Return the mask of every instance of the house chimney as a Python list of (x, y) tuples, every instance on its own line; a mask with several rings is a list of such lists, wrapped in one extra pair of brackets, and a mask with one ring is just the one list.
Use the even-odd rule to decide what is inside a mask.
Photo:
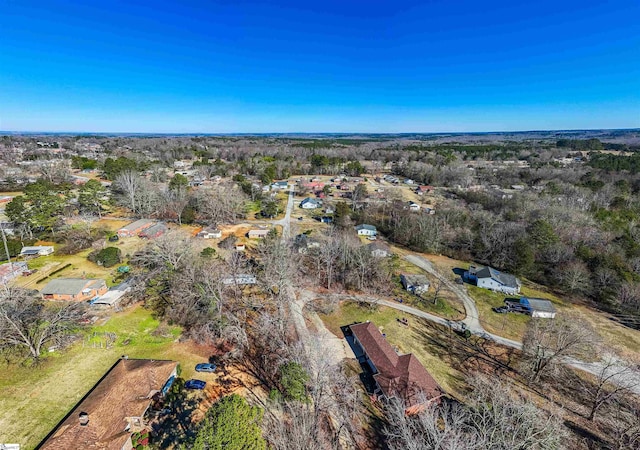
[(85, 426), (88, 425), (89, 421), (89, 415), (85, 412), (81, 412), (79, 415), (79, 422), (81, 426)]

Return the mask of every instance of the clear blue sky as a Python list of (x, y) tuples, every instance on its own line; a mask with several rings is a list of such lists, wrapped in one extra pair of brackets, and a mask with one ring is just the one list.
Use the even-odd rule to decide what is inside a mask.
[(30, 131), (163, 132), (391, 132), (469, 131), (640, 127), (640, 0), (482, 1), (396, 1), (312, 0), (250, 2), (241, 0), (164, 2), (0, 0), (0, 130)]

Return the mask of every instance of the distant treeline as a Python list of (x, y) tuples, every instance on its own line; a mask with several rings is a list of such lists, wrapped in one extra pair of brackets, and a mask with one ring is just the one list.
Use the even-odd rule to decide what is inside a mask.
[(585, 140), (575, 139), (561, 139), (556, 142), (556, 146), (559, 148), (568, 148), (579, 151), (596, 151), (600, 150), (623, 151), (636, 151), (640, 150), (640, 147), (636, 145), (632, 146), (626, 144), (616, 143), (602, 143), (599, 139), (594, 138)]
[(589, 163), (590, 166), (609, 171), (628, 171), (633, 174), (636, 174), (640, 172), (640, 154), (634, 154), (629, 156), (625, 155), (620, 155), (599, 153), (591, 156)]

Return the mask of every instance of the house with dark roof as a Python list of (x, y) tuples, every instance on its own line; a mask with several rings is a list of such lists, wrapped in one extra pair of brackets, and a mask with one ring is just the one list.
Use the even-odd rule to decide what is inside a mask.
[(386, 401), (394, 399), (404, 402), (406, 412), (410, 414), (418, 412), (427, 404), (434, 401), (438, 402), (444, 393), (438, 384), (416, 357), (412, 354), (398, 355), (373, 322), (365, 322), (351, 325), (347, 328), (353, 340), (354, 351), (365, 373), (370, 373), (375, 383), (374, 394)]
[(58, 278), (50, 281), (41, 291), (42, 299), (54, 301), (84, 301), (93, 299), (98, 296), (105, 294), (108, 290), (105, 280), (99, 279), (64, 278)]
[(479, 287), (511, 295), (513, 295), (520, 293), (521, 284), (520, 280), (513, 275), (499, 271), (491, 267), (474, 266), (470, 266), (469, 270), (465, 272), (465, 278), (471, 281), (475, 281), (478, 287)]
[(132, 449), (132, 434), (149, 429), (145, 417), (153, 402), (161, 399), (168, 391), (177, 375), (177, 362), (139, 359), (129, 359), (125, 357), (116, 362), (109, 370), (75, 407), (36, 448), (46, 450), (89, 449), (111, 450)]

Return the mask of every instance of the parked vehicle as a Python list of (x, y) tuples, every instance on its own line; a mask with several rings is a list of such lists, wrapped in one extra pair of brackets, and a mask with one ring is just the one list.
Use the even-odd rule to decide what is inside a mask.
[(200, 380), (195, 379), (191, 379), (186, 382), (184, 387), (187, 389), (201, 390), (205, 388), (207, 382)]
[(216, 364), (210, 363), (200, 363), (195, 366), (195, 370), (198, 372), (211, 372), (209, 373), (215, 372), (216, 368), (217, 368)]

